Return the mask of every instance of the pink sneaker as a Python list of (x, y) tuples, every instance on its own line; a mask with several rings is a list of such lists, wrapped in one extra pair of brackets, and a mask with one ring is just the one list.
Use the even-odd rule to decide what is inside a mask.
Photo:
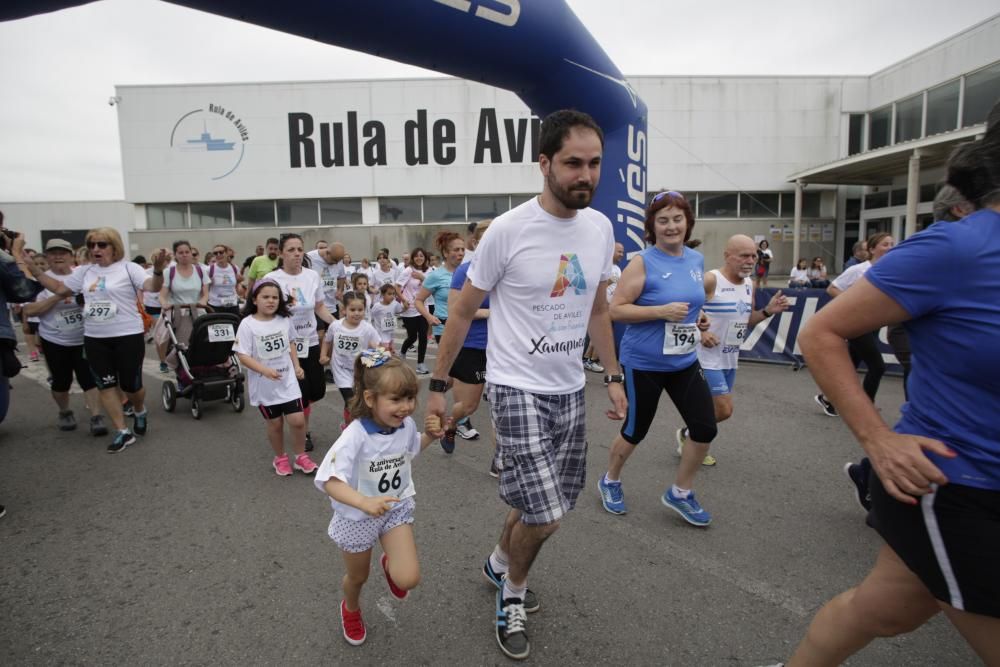
[(39, 354), (37, 350), (33, 350), (29, 355), (30, 361), (33, 362), (38, 362), (39, 360)]
[(409, 591), (403, 589), (397, 586), (389, 574), (387, 563), (388, 559), (386, 554), (384, 552), (381, 557), (380, 562), (382, 568), (391, 593), (397, 600), (405, 600), (408, 596)]
[(290, 464), (288, 454), (284, 454), (274, 458), (272, 463), (277, 475), (282, 476), (289, 476), (293, 474), (292, 468)]
[(343, 599), (340, 608), (344, 638), (349, 643), (356, 646), (363, 644), (366, 638), (366, 629), (362, 617), (360, 609), (353, 612), (347, 610), (346, 603)]
[(299, 470), (307, 475), (315, 473), (318, 467), (316, 463), (304, 452), (296, 457), (293, 465), (295, 469)]

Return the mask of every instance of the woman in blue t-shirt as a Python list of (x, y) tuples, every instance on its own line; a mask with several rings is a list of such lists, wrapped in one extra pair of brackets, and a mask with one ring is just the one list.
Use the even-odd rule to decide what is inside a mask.
[[(879, 636), (891, 636), (917, 628), (942, 610), (986, 665), (1000, 665), (1000, 439), (1000, 356), (995, 349), (1000, 336), (1000, 155), (1000, 103), (991, 112), (984, 140), (961, 146), (949, 160), (947, 178), (978, 210), (961, 221), (935, 225), (909, 238), (874, 266), (850, 289), (812, 317), (798, 339), (812, 373), (870, 457), (874, 469), (870, 477), (872, 507), (868, 521), (885, 540), (874, 567), (861, 584), (833, 599), (819, 612), (788, 665), (837, 665)], [(903, 323), (910, 337), (913, 358), (908, 400), (894, 429), (889, 428), (859, 385), (843, 341), (881, 326)], [(927, 271), (928, 266), (948, 266), (948, 271)]]
[(661, 392), (666, 391), (684, 420), (689, 435), (682, 449), (682, 457), (674, 483), (661, 497), (662, 503), (677, 512), (692, 525), (707, 526), (712, 518), (694, 497), (693, 484), (695, 476), (717, 431), (713, 400), (697, 358), (697, 347), (700, 343), (700, 317), (705, 298), (703, 279), (704, 256), (685, 246), (690, 237), (696, 220), (690, 205), (682, 194), (670, 190), (655, 195), (647, 208), (645, 218), (646, 241), (652, 244), (633, 258), (623, 272), (610, 306), (612, 320), (629, 323), (621, 342), (620, 358), (629, 408), (625, 423), (612, 444), (608, 472), (598, 481), (603, 507), (613, 514), (624, 514), (626, 510), (620, 477), (625, 462), (646, 435), (656, 413)]

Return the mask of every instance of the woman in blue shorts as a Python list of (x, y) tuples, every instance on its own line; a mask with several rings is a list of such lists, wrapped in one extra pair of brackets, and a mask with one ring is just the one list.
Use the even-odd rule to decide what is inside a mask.
[[(1000, 355), (994, 351), (1000, 334), (1000, 145), (1000, 103), (991, 111), (984, 140), (959, 147), (948, 162), (947, 178), (978, 210), (958, 222), (936, 225), (905, 240), (860, 279), (857, 284), (811, 318), (799, 341), (812, 373), (870, 457), (874, 469), (870, 477), (872, 507), (867, 520), (885, 540), (872, 571), (858, 586), (836, 597), (820, 610), (788, 665), (839, 665), (875, 638), (908, 633), (942, 611), (986, 665), (1000, 665), (1000, 465)], [(908, 400), (894, 429), (889, 428), (857, 382), (844, 339), (902, 322), (910, 337), (913, 359)], [(930, 265), (951, 267), (947, 272), (926, 271)]]

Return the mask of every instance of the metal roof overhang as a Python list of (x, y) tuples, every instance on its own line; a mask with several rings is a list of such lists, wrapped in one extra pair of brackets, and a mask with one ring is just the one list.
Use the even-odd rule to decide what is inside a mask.
[(909, 159), (917, 151), (921, 159), (920, 168), (932, 168), (945, 164), (952, 151), (956, 146), (974, 139), (985, 132), (985, 123), (970, 127), (939, 134), (854, 155), (829, 163), (804, 170), (788, 177), (789, 182), (838, 185), (890, 185), (894, 177), (907, 172)]

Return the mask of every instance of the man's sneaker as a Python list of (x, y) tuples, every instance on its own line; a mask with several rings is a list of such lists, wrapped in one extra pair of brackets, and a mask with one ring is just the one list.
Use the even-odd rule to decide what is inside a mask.
[(305, 439), (305, 451), (310, 452), (314, 450), (314, 445), (313, 441), (311, 437), (311, 432), (307, 432)]
[(618, 515), (622, 515), (627, 513), (627, 507), (624, 500), (624, 496), (621, 481), (611, 482), (606, 480), (606, 475), (602, 475), (598, 481), (599, 490), (603, 507), (607, 512)]
[(491, 464), (489, 472), (489, 475), (494, 478), (499, 478), (499, 470), (495, 458), (491, 460)]
[(293, 474), (292, 468), (287, 454), (282, 455), (274, 458), (272, 464), (277, 475), (282, 476), (289, 476)]
[(677, 512), (690, 524), (701, 527), (709, 525), (711, 521), (711, 517), (709, 513), (701, 507), (696, 499), (693, 491), (690, 492), (687, 498), (681, 498), (674, 495), (672, 488), (668, 489), (661, 498), (663, 504)]
[(308, 475), (315, 473), (318, 467), (316, 463), (305, 453), (298, 455), (295, 459), (293, 465), (294, 469), (298, 470)]
[(145, 435), (148, 427), (148, 408), (140, 414), (133, 411), (133, 416), (134, 424), (133, 429), (136, 434), (141, 435)]
[(596, 373), (604, 373), (605, 369), (599, 362), (589, 359), (584, 359), (583, 366), (585, 370)]
[(455, 439), (456, 431), (455, 427), (450, 429), (446, 429), (440, 439), (441, 446), (445, 453), (449, 454), (453, 453), (455, 446)]
[(826, 415), (832, 417), (838, 417), (839, 415), (833, 404), (825, 398), (824, 394), (818, 394), (814, 396), (815, 401), (820, 405)]
[[(677, 456), (682, 456), (684, 443), (688, 436), (688, 429), (685, 427), (680, 427), (675, 433), (675, 438), (678, 444), (677, 451)], [(717, 460), (712, 455), (706, 454), (702, 462), (702, 466), (713, 466), (717, 464)]]
[(530, 650), (530, 645), (526, 631), (526, 612), (523, 600), (516, 598), (502, 599), (502, 588), (496, 592), (496, 636), (498, 644), (505, 655), (516, 660), (522, 660), (528, 657)]
[[(499, 572), (494, 570), (488, 556), (482, 570), (485, 579), (495, 586), (498, 590), (502, 591), (503, 583), (503, 578), (507, 572)], [(540, 605), (536, 594), (529, 588), (526, 591), (523, 603), (526, 613), (533, 613), (539, 611)]]
[(466, 440), (476, 440), (480, 438), (480, 434), (472, 425), (468, 416), (456, 423), (456, 434)]
[(845, 464), (843, 469), (845, 474), (855, 486), (856, 498), (859, 503), (868, 512), (871, 508), (872, 504), (870, 491), (868, 482), (870, 469), (870, 461), (866, 458), (859, 464), (849, 462)]
[(125, 401), (122, 405), (122, 409), (124, 417), (130, 417), (134, 416), (134, 408), (130, 401)]
[(358, 646), (364, 643), (366, 638), (366, 629), (362, 617), (360, 609), (353, 612), (347, 610), (346, 605), (346, 601), (342, 601), (340, 608), (343, 633), (345, 640), (354, 646)]
[(419, 375), (426, 375), (430, 373), (425, 364), (419, 362), (416, 367), (415, 372)]
[(72, 410), (61, 411), (59, 413), (57, 423), (60, 431), (71, 431), (76, 429), (77, 425), (74, 414)]
[(110, 453), (117, 453), (136, 443), (136, 439), (130, 430), (125, 430), (117, 433), (112, 443), (108, 446), (107, 451)]
[(403, 589), (397, 586), (390, 576), (387, 565), (388, 559), (387, 555), (384, 552), (379, 560), (392, 596), (398, 600), (404, 600), (408, 597), (409, 591)]
[(159, 371), (162, 373), (169, 373), (169, 369), (168, 365), (164, 362), (160, 362), (159, 367)]
[(102, 415), (95, 415), (90, 418), (90, 434), (93, 436), (102, 436), (107, 434), (108, 430)]

